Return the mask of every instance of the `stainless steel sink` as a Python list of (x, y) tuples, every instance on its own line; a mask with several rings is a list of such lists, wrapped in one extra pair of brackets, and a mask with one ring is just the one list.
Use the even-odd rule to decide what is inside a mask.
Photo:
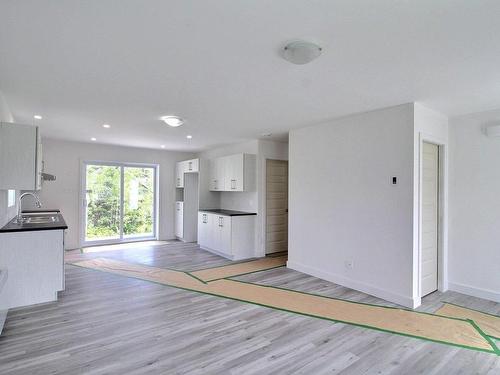
[(22, 224), (39, 224), (50, 223), (54, 223), (59, 221), (59, 217), (55, 215), (43, 215), (38, 216), (31, 215), (27, 216), (23, 216), (23, 219)]

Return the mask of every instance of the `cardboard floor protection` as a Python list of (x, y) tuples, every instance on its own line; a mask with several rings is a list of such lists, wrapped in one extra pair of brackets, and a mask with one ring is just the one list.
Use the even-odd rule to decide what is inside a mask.
[(136, 278), (175, 287), (255, 304), (286, 311), (379, 330), (487, 352), (499, 354), (498, 349), (490, 338), (485, 335), (472, 321), (447, 317), (401, 309), (365, 304), (336, 299), (278, 288), (225, 279), (221, 279), (206, 283), (185, 272), (164, 269), (103, 258), (75, 262), (74, 265)]
[(475, 310), (452, 304), (446, 303), (436, 312), (437, 315), (441, 315), (451, 317), (473, 320), (482, 329), (485, 334), (500, 340), (500, 316), (496, 316), (494, 315), (481, 312)]
[(231, 277), (244, 274), (266, 270), (287, 265), (286, 264), (287, 256), (282, 256), (278, 257), (267, 257), (255, 260), (218, 267), (194, 271), (189, 273), (206, 282), (219, 279)]

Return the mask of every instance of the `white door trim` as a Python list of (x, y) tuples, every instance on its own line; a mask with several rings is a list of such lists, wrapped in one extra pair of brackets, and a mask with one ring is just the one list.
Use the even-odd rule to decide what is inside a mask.
[(422, 209), (423, 159), (423, 143), (425, 142), (434, 144), (439, 146), (439, 203), (438, 234), (438, 290), (442, 292), (448, 290), (448, 146), (446, 140), (424, 133), (419, 133), (419, 148), (418, 153), (419, 157), (418, 166), (418, 249), (417, 276), (417, 297), (421, 299), (421, 275), (422, 253)]

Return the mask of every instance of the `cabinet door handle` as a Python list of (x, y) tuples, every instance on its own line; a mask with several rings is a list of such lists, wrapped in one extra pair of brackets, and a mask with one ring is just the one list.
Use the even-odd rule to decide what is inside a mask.
[(236, 179), (232, 179), (231, 182), (231, 189), (234, 190), (236, 189)]
[(223, 217), (219, 217), (219, 226), (222, 227), (224, 226), (223, 219)]
[(191, 171), (192, 169), (192, 162), (189, 162), (188, 165), (189, 170)]

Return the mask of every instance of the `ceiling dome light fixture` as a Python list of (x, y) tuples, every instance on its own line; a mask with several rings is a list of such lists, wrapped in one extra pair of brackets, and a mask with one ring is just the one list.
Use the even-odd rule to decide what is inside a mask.
[(40, 115), (34, 115), (34, 117), (33, 115), (34, 119), (41, 120), (42, 118), (42, 116)]
[(111, 127), (109, 124), (103, 124), (102, 127), (108, 129)]
[(305, 41), (294, 41), (286, 45), (283, 50), (283, 57), (288, 61), (292, 63), (301, 65), (306, 64), (312, 61), (321, 55), (322, 51), (321, 47), (313, 43)]
[(162, 116), (161, 119), (163, 121), (168, 125), (172, 127), (176, 127), (181, 126), (184, 122), (184, 120), (177, 116)]

